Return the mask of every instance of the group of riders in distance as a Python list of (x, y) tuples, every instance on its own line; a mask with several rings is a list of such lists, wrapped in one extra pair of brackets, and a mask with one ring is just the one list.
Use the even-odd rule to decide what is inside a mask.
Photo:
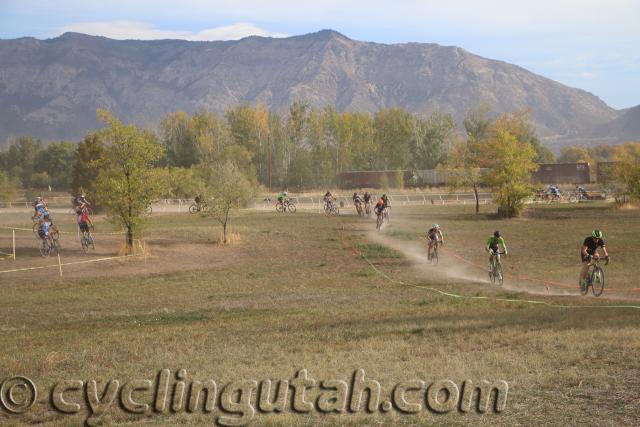
[(536, 191), (534, 200), (538, 202), (550, 202), (567, 200), (573, 202), (575, 202), (591, 200), (591, 197), (583, 187), (576, 185), (574, 190), (566, 196), (563, 194), (558, 186), (552, 184), (546, 189), (540, 189)]
[[(34, 214), (32, 218), (34, 224), (33, 228), (34, 232), (41, 242), (40, 249), (42, 256), (49, 256), (51, 253), (56, 252), (61, 248), (59, 240), (60, 230), (54, 225), (52, 217), (46, 202), (43, 197), (37, 196), (32, 205), (34, 208)], [(84, 252), (94, 248), (94, 241), (91, 232), (94, 228), (90, 215), (92, 214), (91, 205), (87, 200), (83, 192), (74, 198), (72, 204), (79, 230), (81, 246)]]

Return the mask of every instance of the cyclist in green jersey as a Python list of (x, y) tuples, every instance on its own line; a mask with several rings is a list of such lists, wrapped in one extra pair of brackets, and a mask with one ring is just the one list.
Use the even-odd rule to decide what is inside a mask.
[(489, 271), (491, 271), (491, 267), (494, 255), (497, 257), (497, 262), (500, 263), (499, 245), (501, 245), (505, 256), (507, 256), (507, 250), (504, 239), (501, 235), (500, 231), (496, 230), (493, 235), (489, 237), (486, 243), (486, 251), (490, 253), (489, 264)]

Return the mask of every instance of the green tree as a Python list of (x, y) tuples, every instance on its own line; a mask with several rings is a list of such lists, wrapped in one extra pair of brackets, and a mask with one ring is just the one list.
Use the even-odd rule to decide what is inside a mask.
[(415, 131), (412, 160), (411, 165), (414, 169), (432, 169), (445, 161), (454, 135), (455, 126), (455, 122), (453, 118), (450, 114), (444, 114), (437, 112), (429, 117), (426, 121), (417, 119), (415, 121)]
[(127, 253), (133, 253), (134, 236), (140, 233), (139, 226), (143, 224), (145, 219), (146, 207), (159, 192), (162, 181), (160, 174), (153, 166), (164, 156), (164, 148), (156, 140), (153, 134), (139, 129), (133, 125), (125, 125), (113, 116), (111, 112), (104, 110), (98, 110), (97, 114), (98, 118), (109, 126), (100, 131), (100, 138), (105, 144), (104, 154), (98, 162), (99, 170), (97, 189), (100, 201), (106, 210), (111, 221), (123, 227), (126, 231), (126, 241)]
[(166, 148), (167, 159), (170, 166), (189, 167), (200, 162), (200, 154), (196, 134), (195, 124), (191, 117), (185, 112), (177, 111), (166, 115), (160, 122), (160, 139), (162, 143)]
[(485, 176), (481, 167), (485, 166), (482, 156), (481, 145), (481, 141), (476, 140), (475, 136), (469, 135), (466, 139), (462, 137), (455, 138), (450, 146), (447, 160), (443, 167), (443, 171), (449, 174), (447, 183), (452, 191), (461, 188), (473, 188), (475, 199), (475, 213), (478, 214), (480, 210), (479, 203), (478, 188), (484, 182)]
[(640, 201), (640, 142), (628, 142), (614, 148), (613, 153), (613, 159), (616, 163), (613, 173), (614, 179), (623, 185), (623, 194)]
[(238, 167), (230, 161), (226, 161), (225, 163), (213, 165), (205, 168), (203, 172), (205, 179), (205, 185), (204, 194), (208, 204), (209, 209), (202, 214), (212, 217), (218, 221), (223, 227), (223, 244), (228, 243), (228, 237), (227, 233), (230, 216), (232, 210), (242, 207), (250, 200), (254, 193), (255, 189), (252, 183)]
[(535, 162), (536, 153), (528, 140), (519, 140), (523, 126), (527, 126), (522, 116), (506, 114), (500, 117), (493, 123), (487, 145), (491, 168), (486, 178), (486, 182), (493, 188), (495, 200), (499, 207), (498, 211), (501, 216), (508, 217), (518, 216), (524, 207), (524, 201), (531, 193), (531, 176), (538, 166)]
[(0, 201), (5, 202), (14, 200), (16, 193), (16, 188), (15, 184), (4, 171), (0, 170)]
[(105, 148), (99, 133), (94, 132), (86, 134), (82, 142), (79, 143), (75, 153), (71, 176), (71, 189), (73, 194), (86, 193), (87, 197), (91, 202), (94, 208), (100, 204), (100, 200), (96, 198), (96, 187), (100, 168), (99, 165), (99, 160), (104, 156)]
[(401, 109), (379, 110), (374, 117), (373, 125), (374, 129), (374, 139), (379, 148), (379, 153), (375, 168), (382, 170), (401, 169), (406, 167), (411, 164), (411, 159), (412, 153), (411, 146), (411, 142), (414, 138), (414, 125), (415, 117), (410, 113)]
[(35, 161), (37, 153), (42, 150), (42, 142), (31, 137), (27, 136), (21, 136), (16, 140), (11, 142), (7, 157), (7, 166), (10, 177), (18, 179), (24, 188), (31, 188), (33, 184), (32, 180), (35, 173)]
[(57, 189), (70, 190), (75, 157), (77, 149), (77, 145), (69, 142), (50, 143), (42, 150), (37, 153), (35, 160), (35, 171), (39, 173), (46, 173), (49, 178), (50, 185)]
[(561, 150), (561, 153), (557, 160), (560, 163), (571, 163), (586, 162), (593, 163), (593, 159), (588, 149), (584, 147), (576, 146), (569, 146), (571, 147), (566, 147)]

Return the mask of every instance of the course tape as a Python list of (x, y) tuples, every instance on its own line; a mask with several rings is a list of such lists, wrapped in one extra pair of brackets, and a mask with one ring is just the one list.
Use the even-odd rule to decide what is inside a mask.
[[(568, 308), (572, 309), (589, 308), (624, 309), (640, 309), (640, 306), (634, 305), (576, 305), (558, 304), (540, 300), (528, 300), (513, 298), (509, 298), (482, 296), (475, 296), (461, 295), (441, 290), (437, 288), (405, 282), (391, 277), (379, 269), (362, 253), (352, 246), (352, 252), (364, 259), (375, 272), (382, 277), (397, 285), (427, 290), (448, 297), (459, 299), (470, 299), (491, 301), (515, 303), (524, 303), (536, 305), (542, 305), (555, 308)], [(341, 232), (341, 240), (344, 246), (344, 238)]]
[(0, 271), (0, 273), (6, 273), (15, 272), (36, 270), (40, 269), (53, 268), (59, 268), (60, 266), (64, 266), (81, 264), (111, 260), (142, 256), (145, 254), (134, 254), (132, 255), (128, 255), (111, 257), (107, 257), (95, 259), (79, 261), (48, 265), (44, 266), (22, 268), (7, 270)]
[[(124, 230), (119, 232), (107, 232), (109, 233), (93, 232), (90, 234), (94, 235), (121, 235), (125, 234)], [(2, 229), (25, 231), (33, 232), (33, 229), (24, 228), (12, 227), (0, 227)], [(60, 231), (58, 232), (61, 234), (76, 234), (76, 232)]]

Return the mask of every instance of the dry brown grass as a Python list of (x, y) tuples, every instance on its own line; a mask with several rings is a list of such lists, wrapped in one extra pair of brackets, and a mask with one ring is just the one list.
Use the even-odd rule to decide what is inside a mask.
[[(472, 208), (430, 207), (395, 209), (391, 225), (375, 243), (367, 237), (374, 223), (350, 217), (332, 218), (311, 214), (280, 215), (248, 212), (233, 220), (243, 239), (228, 247), (214, 244), (219, 228), (203, 219), (184, 215), (155, 217), (145, 236), (152, 250), (146, 264), (140, 260), (68, 268), (62, 280), (43, 271), (0, 276), (3, 297), (0, 301), (0, 373), (28, 375), (43, 389), (62, 379), (152, 379), (161, 368), (186, 368), (190, 379), (215, 379), (220, 385), (237, 379), (291, 378), (296, 370), (306, 367), (314, 379), (348, 379), (357, 367), (382, 383), (385, 395), (397, 381), (419, 378), (428, 382), (447, 377), (458, 383), (466, 379), (505, 379), (511, 386), (505, 413), (482, 415), (453, 413), (441, 416), (424, 411), (417, 415), (381, 414), (306, 415), (280, 414), (256, 416), (255, 425), (578, 425), (634, 425), (640, 408), (640, 365), (637, 361), (640, 339), (638, 311), (626, 309), (556, 308), (529, 304), (452, 298), (417, 287), (400, 285), (375, 273), (353, 248), (361, 248), (380, 271), (401, 282), (469, 295), (506, 296), (531, 300), (529, 295), (489, 287), (486, 283), (436, 274), (420, 266), (420, 259), (397, 255), (409, 244), (419, 244), (411, 238), (435, 220), (446, 227), (447, 247), (476, 262), (485, 262), (474, 242), (496, 226), (494, 218), (475, 219)], [(573, 234), (581, 235), (587, 219), (596, 216), (606, 224), (616, 262), (607, 269), (616, 280), (632, 285), (633, 253), (640, 231), (637, 220), (623, 212), (621, 217), (609, 210), (587, 210), (544, 207), (529, 213), (527, 220), (499, 221), (499, 227), (508, 232), (511, 256), (506, 262), (527, 274), (537, 271), (550, 247), (548, 233), (553, 233), (555, 249), (573, 251)], [(198, 415), (184, 413), (139, 417), (112, 410), (101, 420), (106, 424), (211, 425), (216, 414)], [(77, 425), (87, 416), (64, 416), (48, 409), (44, 392), (36, 409), (19, 419), (0, 412), (0, 422), (45, 422), (49, 425)], [(545, 301), (578, 306), (605, 302), (577, 297), (538, 296)], [(114, 254), (122, 236), (103, 237), (96, 243), (99, 254)], [(564, 255), (549, 274), (557, 278), (577, 267), (572, 253), (564, 266)], [(17, 264), (43, 262), (23, 240)], [(71, 239), (63, 252), (63, 258), (84, 259)], [(542, 230), (547, 230), (546, 238), (536, 239)]]

